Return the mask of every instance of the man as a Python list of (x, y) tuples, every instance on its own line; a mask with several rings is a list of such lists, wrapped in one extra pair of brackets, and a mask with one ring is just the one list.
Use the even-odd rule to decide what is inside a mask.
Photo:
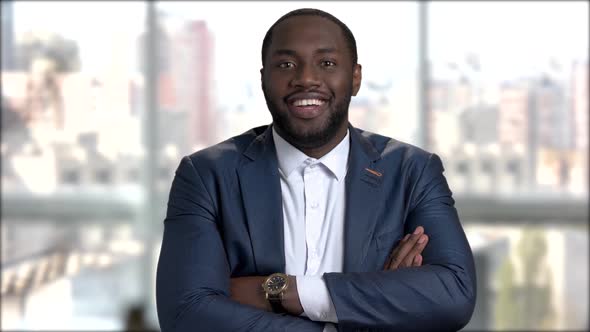
[(171, 188), (162, 246), (157, 274), (157, 304), (161, 331), (273, 331), (372, 330), (410, 331), (459, 330), (470, 320), (475, 301), (475, 274), (472, 254), (458, 218), (440, 159), (435, 155), (401, 142), (354, 128), (348, 122), (348, 109), (351, 97), (357, 93), (361, 84), (361, 66), (357, 62), (356, 43), (350, 30), (332, 15), (312, 8), (292, 11), (281, 18), (268, 30), (262, 46), (262, 89), (273, 118), (272, 125), (257, 128), (182, 159)]

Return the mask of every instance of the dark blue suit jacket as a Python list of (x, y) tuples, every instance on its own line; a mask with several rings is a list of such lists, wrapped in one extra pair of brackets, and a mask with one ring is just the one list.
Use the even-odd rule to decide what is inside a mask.
[[(349, 166), (346, 178), (346, 195), (344, 265), (342, 273), (325, 273), (324, 277), (339, 320), (339, 331), (373, 330), (386, 331), (448, 331), (461, 329), (469, 320), (475, 304), (475, 273), (472, 253), (458, 218), (451, 192), (444, 177), (441, 161), (436, 155), (393, 139), (356, 129), (351, 126)], [(281, 191), (276, 153), (270, 126), (263, 126), (183, 158), (177, 170), (171, 188), (156, 281), (157, 310), (162, 331), (321, 331), (324, 324), (303, 318), (266, 312), (232, 301), (229, 296), (230, 277), (264, 275), (285, 271)], [(411, 232), (420, 224), (429, 236), (429, 242), (423, 253), (423, 266), (382, 272), (382, 267), (389, 253), (405, 233)]]

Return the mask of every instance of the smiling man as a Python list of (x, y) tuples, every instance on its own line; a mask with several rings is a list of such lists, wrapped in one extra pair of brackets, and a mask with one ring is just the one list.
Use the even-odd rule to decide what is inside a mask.
[(475, 304), (475, 274), (472, 254), (456, 212), (440, 159), (435, 155), (405, 143), (355, 128), (347, 122), (350, 99), (360, 90), (362, 75), (353, 34), (340, 20), (325, 12), (313, 9), (300, 9), (284, 15), (267, 32), (262, 45), (261, 87), (274, 122), (269, 126), (259, 127), (182, 159), (171, 187), (156, 283), (158, 313), (161, 331), (354, 331), (358, 330), (401, 331), (448, 331), (461, 329), (469, 320)]
[(274, 129), (278, 135), (310, 157), (319, 158), (329, 152), (343, 140), (348, 131), (348, 109), (352, 95), (356, 95), (361, 85), (361, 65), (356, 63), (355, 46), (349, 45), (340, 26), (319, 15), (299, 15), (274, 26), (264, 40), (262, 59), (264, 66), (261, 70), (263, 91), (272, 116)]

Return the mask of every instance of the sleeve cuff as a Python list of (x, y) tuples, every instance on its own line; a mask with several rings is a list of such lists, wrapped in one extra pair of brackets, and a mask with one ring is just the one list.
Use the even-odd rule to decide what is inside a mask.
[(338, 323), (337, 315), (328, 290), (322, 276), (296, 276), (297, 289), (300, 301), (304, 311), (304, 313), (310, 320), (315, 321), (329, 322)]

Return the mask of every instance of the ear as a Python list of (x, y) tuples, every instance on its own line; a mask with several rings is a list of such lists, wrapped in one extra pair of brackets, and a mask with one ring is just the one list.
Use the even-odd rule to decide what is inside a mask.
[(260, 74), (261, 84), (264, 89), (264, 68), (263, 66), (260, 70)]
[(362, 79), (362, 66), (359, 64), (355, 64), (353, 69), (352, 86), (352, 96), (356, 96), (360, 88)]

